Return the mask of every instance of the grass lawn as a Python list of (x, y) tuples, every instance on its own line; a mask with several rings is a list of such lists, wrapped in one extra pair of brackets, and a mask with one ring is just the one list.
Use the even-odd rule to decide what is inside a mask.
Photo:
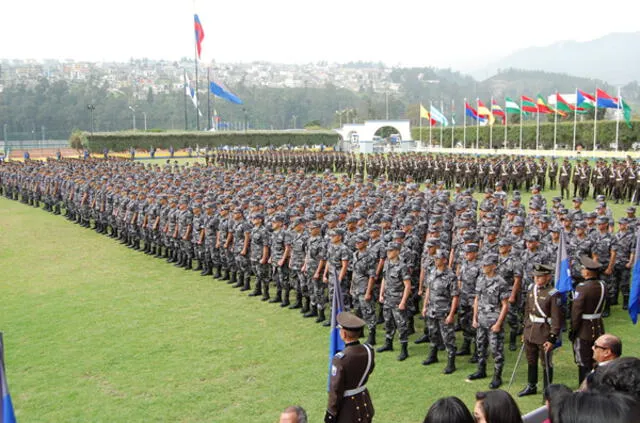
[[(38, 209), (0, 198), (0, 263), (2, 267), (0, 329), (4, 332), (7, 376), (19, 422), (130, 422), (155, 421), (206, 422), (275, 422), (284, 406), (298, 403), (307, 409), (311, 422), (321, 421), (325, 409), (328, 341), (327, 329), (301, 318), (297, 310), (288, 310), (247, 297), (223, 282), (180, 269), (124, 247), (110, 239)], [(465, 360), (458, 360), (458, 371), (448, 376), (440, 374), (445, 365), (445, 352), (440, 352), (440, 363), (425, 368), (420, 363), (427, 354), (427, 346), (409, 344), (410, 359), (400, 364), (395, 358), (399, 347), (396, 340), (396, 352), (377, 355), (376, 369), (369, 382), (378, 422), (419, 422), (434, 399), (455, 394), (472, 407), (475, 391), (486, 390), (490, 379), (466, 383), (465, 379), (476, 367)], [(616, 306), (612, 317), (606, 320), (607, 330), (623, 337), (625, 355), (640, 355), (640, 340), (626, 313)], [(555, 353), (556, 382), (577, 386), (577, 371), (567, 344)], [(523, 412), (540, 406), (540, 395), (517, 400)], [(511, 393), (517, 392), (526, 383), (526, 366), (520, 365)], [(517, 355), (508, 351), (504, 379), (509, 380)], [(616, 206), (613, 211), (619, 217), (624, 206)], [(591, 211), (594, 202), (587, 202), (584, 208)]]

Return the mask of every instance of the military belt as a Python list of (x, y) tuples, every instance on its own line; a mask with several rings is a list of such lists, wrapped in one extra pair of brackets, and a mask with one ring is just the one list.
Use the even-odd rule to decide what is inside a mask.
[(366, 386), (361, 386), (355, 389), (345, 390), (342, 396), (345, 397), (351, 396), (359, 394), (363, 392), (367, 389)]
[(551, 324), (551, 318), (547, 318), (535, 316), (531, 314), (529, 314), (529, 318), (532, 323), (547, 323)]
[(587, 320), (595, 320), (601, 318), (601, 313), (596, 313), (594, 314), (582, 314), (582, 319)]

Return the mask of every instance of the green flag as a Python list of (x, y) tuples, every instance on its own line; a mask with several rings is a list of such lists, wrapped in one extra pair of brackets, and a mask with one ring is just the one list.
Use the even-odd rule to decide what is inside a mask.
[(621, 98), (623, 111), (623, 117), (624, 115), (625, 122), (629, 128), (632, 128), (631, 121), (632, 114), (632, 110), (628, 104)]

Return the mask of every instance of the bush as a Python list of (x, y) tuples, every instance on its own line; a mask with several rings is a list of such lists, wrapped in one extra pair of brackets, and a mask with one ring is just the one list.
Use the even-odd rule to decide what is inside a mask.
[(86, 134), (81, 131), (77, 129), (72, 132), (72, 133), (69, 139), (69, 146), (74, 149), (78, 150), (82, 150), (87, 143), (87, 139)]

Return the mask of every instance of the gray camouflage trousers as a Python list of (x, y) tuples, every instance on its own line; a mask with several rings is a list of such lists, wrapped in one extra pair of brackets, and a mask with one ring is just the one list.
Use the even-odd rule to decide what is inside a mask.
[(504, 329), (501, 329), (499, 333), (495, 333), (490, 329), (492, 328), (481, 325), (477, 328), (477, 334), (476, 341), (477, 343), (478, 357), (481, 362), (486, 362), (488, 355), (488, 351), (487, 347), (490, 347), (493, 355), (494, 361), (497, 367), (504, 362)]
[(441, 338), (447, 351), (450, 356), (457, 351), (454, 327), (454, 324), (449, 325), (445, 323), (446, 317), (430, 317), (427, 319), (432, 349), (438, 347), (438, 340)]
[(365, 321), (369, 330), (370, 331), (375, 329), (377, 321), (376, 314), (375, 305), (375, 301), (373, 298), (369, 301), (365, 300), (365, 294), (357, 294), (357, 299), (359, 307), (361, 311), (363, 320)]
[(402, 343), (408, 343), (408, 336), (409, 328), (406, 310), (400, 310), (397, 305), (389, 305), (386, 300), (383, 308), (383, 312), (385, 323), (386, 339), (392, 340), (397, 329), (399, 336), (399, 341)]

